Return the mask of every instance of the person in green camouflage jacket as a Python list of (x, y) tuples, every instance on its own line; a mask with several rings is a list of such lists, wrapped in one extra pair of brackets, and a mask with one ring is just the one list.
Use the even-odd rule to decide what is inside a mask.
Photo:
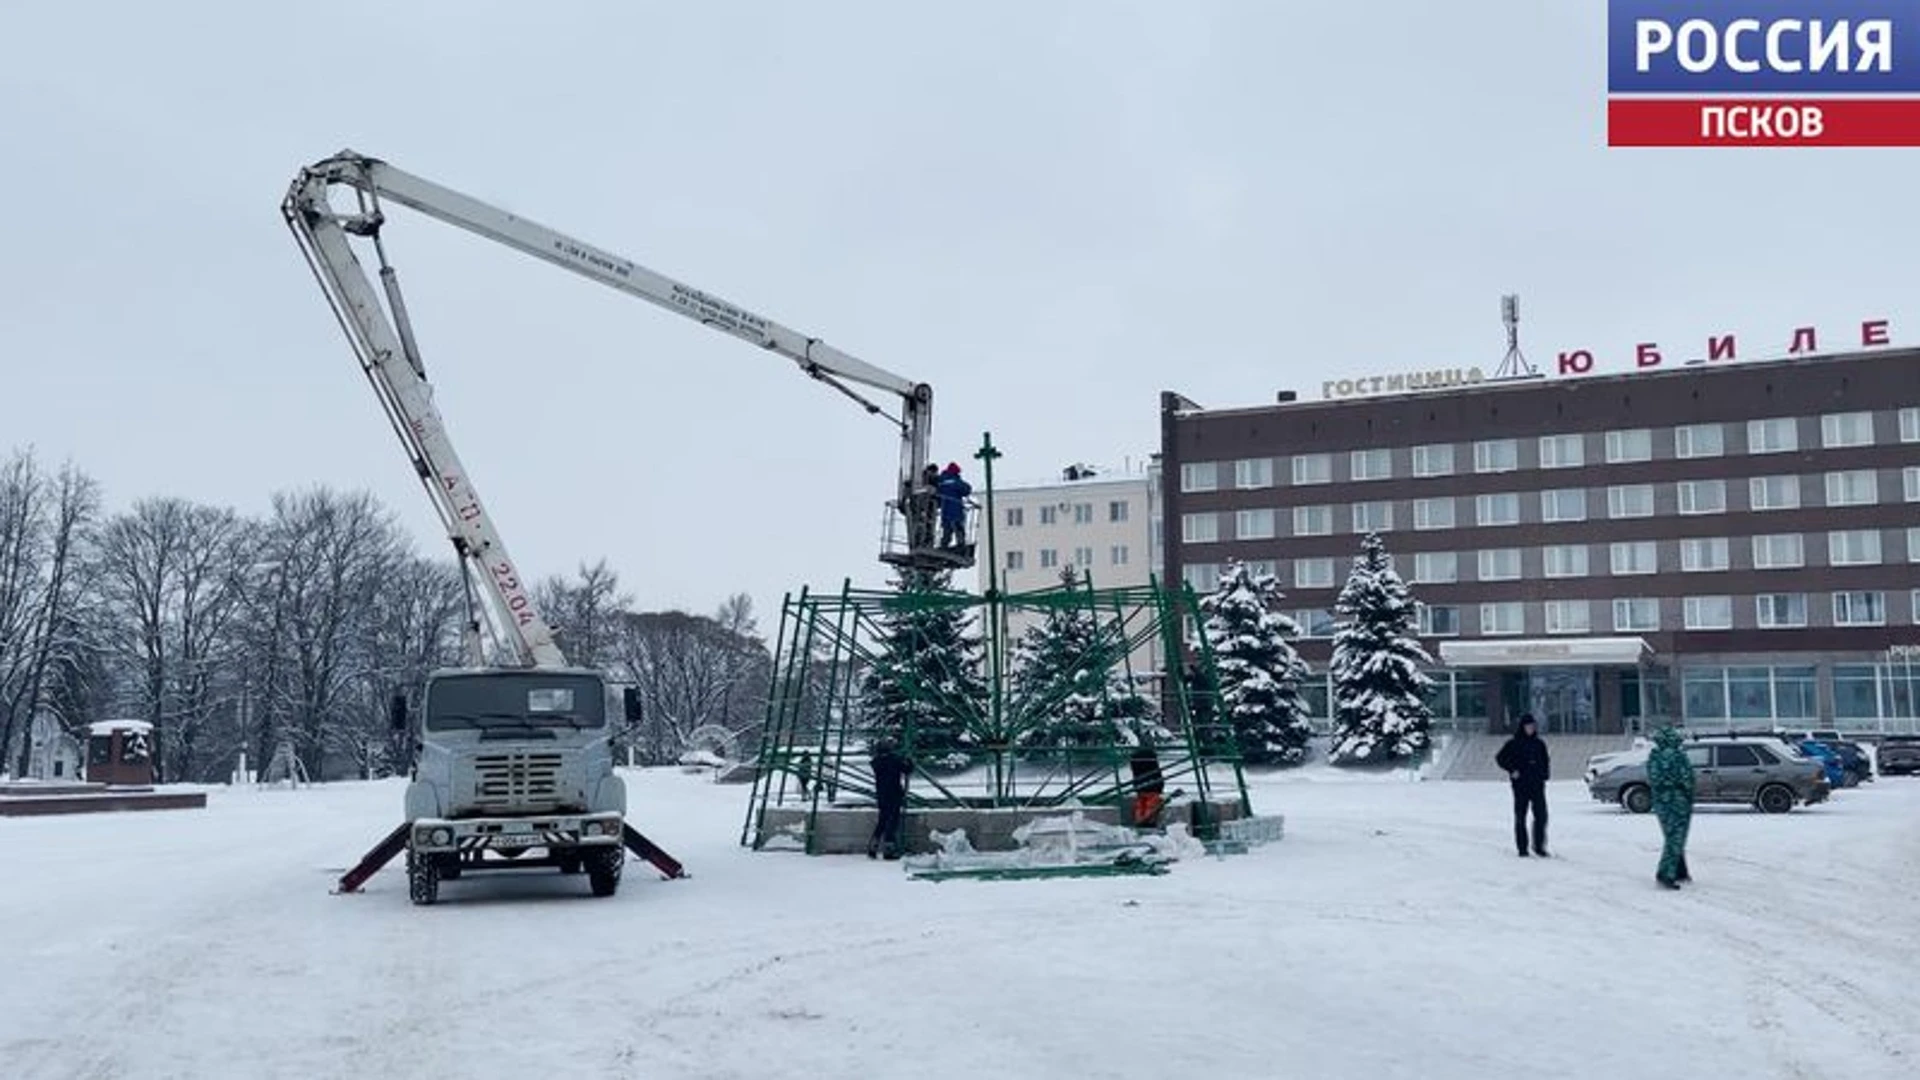
[(1659, 821), (1664, 841), (1655, 879), (1665, 888), (1678, 889), (1679, 883), (1691, 880), (1686, 861), (1685, 850), (1695, 794), (1695, 779), (1693, 767), (1683, 748), (1680, 732), (1671, 726), (1656, 731), (1647, 766), (1653, 811)]

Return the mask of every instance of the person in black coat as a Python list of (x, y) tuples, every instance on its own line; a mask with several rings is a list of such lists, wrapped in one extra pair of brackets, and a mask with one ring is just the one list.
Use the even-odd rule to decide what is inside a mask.
[(875, 741), (870, 761), (874, 780), (878, 815), (867, 853), (870, 858), (879, 858), (883, 848), (887, 860), (899, 859), (901, 852), (901, 831), (908, 779), (913, 769), (913, 762), (902, 754), (893, 738), (883, 737)]
[(1131, 755), (1129, 762), (1135, 796), (1132, 811), (1134, 828), (1151, 828), (1157, 823), (1164, 801), (1164, 778), (1157, 753), (1151, 743), (1143, 738)]
[(1513, 796), (1514, 835), (1519, 857), (1529, 856), (1528, 812), (1532, 814), (1531, 833), (1532, 853), (1542, 857), (1548, 856), (1546, 836), (1548, 816), (1545, 788), (1550, 775), (1550, 758), (1546, 745), (1537, 733), (1535, 718), (1529, 713), (1521, 715), (1518, 730), (1497, 752), (1495, 763), (1509, 774)]

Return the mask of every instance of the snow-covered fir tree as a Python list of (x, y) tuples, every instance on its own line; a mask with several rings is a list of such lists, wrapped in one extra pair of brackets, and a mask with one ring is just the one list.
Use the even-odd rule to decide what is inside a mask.
[(1338, 764), (1387, 763), (1420, 755), (1430, 747), (1431, 711), (1427, 701), (1433, 683), (1423, 669), (1433, 661), (1418, 641), (1415, 606), (1409, 590), (1395, 570), (1380, 538), (1370, 531), (1363, 539), (1361, 552), (1335, 605), (1336, 624), (1331, 670), (1336, 728), (1329, 757)]
[(981, 669), (982, 641), (968, 626), (972, 609), (966, 598), (950, 590), (951, 572), (931, 573), (902, 569), (894, 580), (901, 601), (883, 616), (884, 632), (871, 664), (862, 676), (860, 700), (868, 726), (875, 734), (894, 735), (922, 764), (964, 765), (966, 755), (975, 745), (989, 694)]
[(1240, 757), (1249, 764), (1297, 764), (1305, 759), (1311, 732), (1299, 688), (1309, 672), (1291, 642), (1300, 634), (1297, 623), (1277, 609), (1283, 595), (1271, 574), (1255, 574), (1249, 566), (1236, 560), (1228, 564), (1215, 590), (1199, 600), (1203, 619), (1200, 631), (1211, 652), (1218, 679), (1221, 717), (1229, 726)]
[[(1050, 608), (1041, 621), (1027, 628), (1014, 648), (1009, 683), (1014, 741), (1020, 746), (1065, 748), (1133, 744), (1141, 731), (1162, 736), (1151, 701), (1130, 684), (1122, 667), (1127, 645), (1118, 626), (1082, 606), (1067, 604)], [(1068, 595), (1080, 582), (1071, 565), (1061, 571), (1062, 586)]]

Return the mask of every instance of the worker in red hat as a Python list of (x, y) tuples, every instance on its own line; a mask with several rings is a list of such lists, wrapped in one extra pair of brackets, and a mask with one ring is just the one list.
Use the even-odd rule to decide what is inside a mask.
[(970, 484), (962, 478), (960, 464), (950, 462), (940, 476), (936, 488), (940, 503), (941, 529), (941, 547), (951, 548), (963, 543), (965, 539), (966, 500), (972, 490)]

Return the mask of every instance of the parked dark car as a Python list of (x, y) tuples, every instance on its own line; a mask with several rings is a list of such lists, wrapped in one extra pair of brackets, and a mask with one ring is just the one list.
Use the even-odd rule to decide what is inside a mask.
[(1891, 735), (1885, 737), (1879, 744), (1877, 755), (1879, 772), (1886, 775), (1920, 773), (1920, 736), (1902, 735)]
[[(1777, 737), (1712, 735), (1690, 739), (1685, 750), (1695, 769), (1696, 803), (1748, 804), (1766, 813), (1788, 813), (1796, 804), (1809, 806), (1828, 800), (1832, 789), (1824, 766)], [(1616, 802), (1633, 813), (1647, 813), (1653, 805), (1644, 758), (1617, 761), (1589, 780), (1590, 795), (1598, 801)]]

